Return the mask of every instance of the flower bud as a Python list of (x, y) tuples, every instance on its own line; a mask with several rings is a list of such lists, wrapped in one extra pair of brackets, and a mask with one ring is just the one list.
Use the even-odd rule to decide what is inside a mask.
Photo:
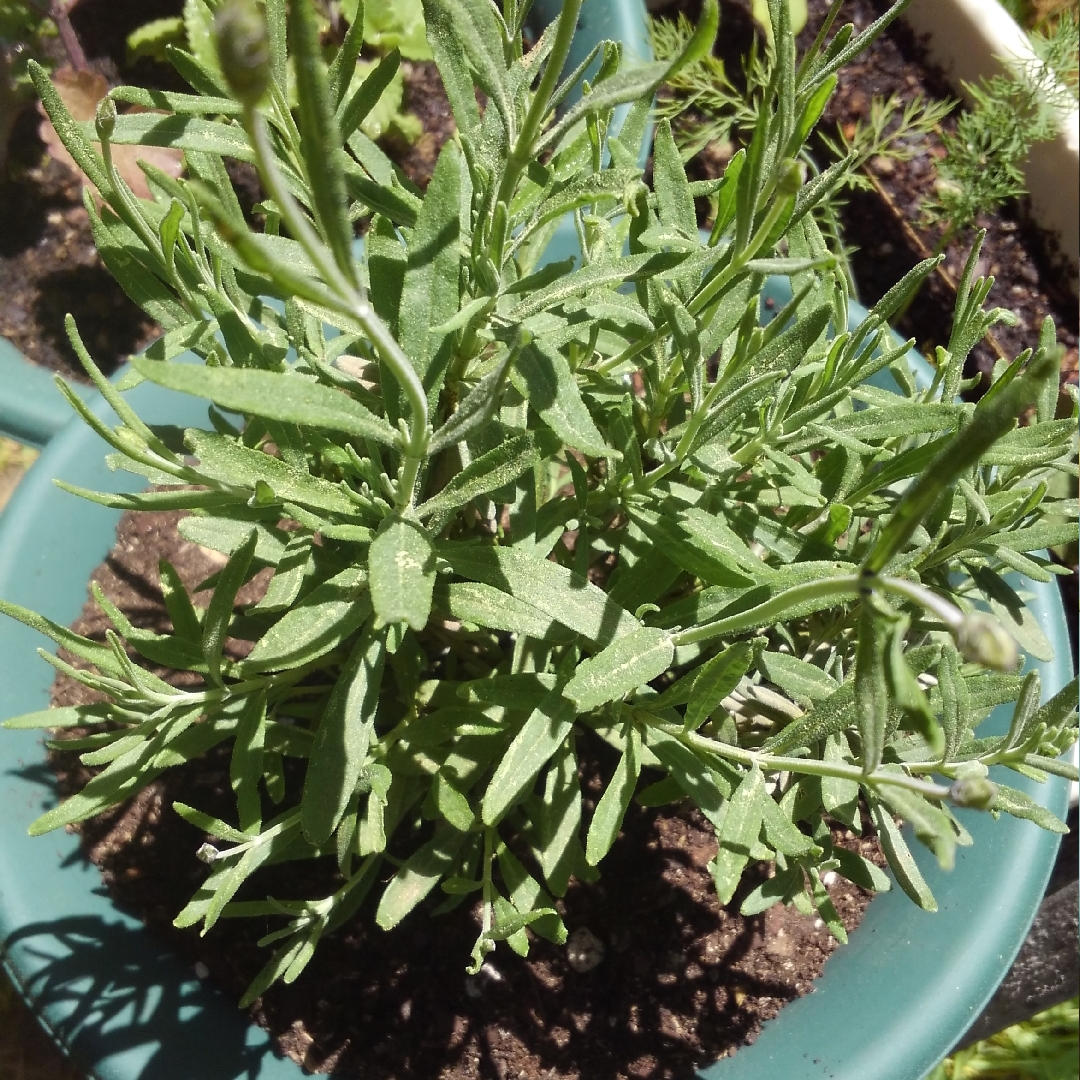
[(997, 786), (987, 778), (973, 775), (958, 779), (950, 788), (949, 794), (951, 802), (958, 807), (969, 808), (980, 810), (989, 810), (993, 805), (997, 795)]
[(107, 142), (112, 136), (115, 126), (117, 115), (116, 105), (111, 97), (106, 96), (97, 103), (95, 121), (96, 132), (100, 141)]
[(264, 95), (270, 80), (270, 49), (268, 28), (263, 14), (254, 0), (228, 0), (218, 11), (214, 26), (218, 58), (223, 73), (235, 97), (245, 105), (253, 106)]
[(977, 612), (965, 618), (955, 633), (957, 647), (966, 661), (976, 663), (1000, 671), (1011, 671), (1015, 669), (1018, 659), (1018, 651), (1014, 639), (994, 618)]
[(795, 159), (787, 159), (781, 163), (779, 176), (777, 182), (777, 192), (783, 196), (791, 196), (797, 194), (804, 181), (804, 166)]
[(217, 848), (208, 842), (200, 846), (196, 852), (196, 857), (201, 861), (208, 864), (213, 864), (220, 854)]

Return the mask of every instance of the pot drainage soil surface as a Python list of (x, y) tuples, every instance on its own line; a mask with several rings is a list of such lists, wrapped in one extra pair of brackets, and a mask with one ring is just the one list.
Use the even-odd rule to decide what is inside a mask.
[[(559, 905), (570, 933), (586, 928), (601, 944), (604, 959), (587, 973), (570, 967), (567, 950), (537, 939), (527, 961), (500, 947), (476, 978), (466, 977), (465, 964), (479, 925), (469, 906), (431, 920), (420, 910), (389, 934), (375, 927), (371, 902), (321, 950), (294, 986), (276, 986), (254, 1005), (252, 1015), (290, 1056), (310, 1069), (373, 1080), (504, 1078), (539, 1080), (685, 1077), (690, 1069), (735, 1051), (788, 1001), (808, 991), (836, 944), (819, 920), (779, 906), (749, 920), (736, 914), (741, 898), (762, 879), (750, 873), (729, 909), (719, 909), (706, 865), (717, 849), (709, 826), (694, 809), (678, 804), (660, 811), (635, 808), (593, 886), (574, 882)], [(255, 941), (272, 927), (252, 920), (218, 925), (204, 938), (170, 924), (208, 872), (194, 854), (204, 838), (169, 808), (176, 799), (230, 820), (233, 814), (226, 751), (164, 776), (124, 807), (81, 826), (83, 850), (101, 869), (111, 894), (237, 999), (268, 957)], [(169, 624), (158, 586), (158, 559), (171, 560), (190, 590), (221, 566), (219, 559), (176, 534), (176, 512), (123, 515), (116, 546), (92, 577), (136, 625), (166, 632)], [(334, 889), (335, 866), (331, 859), (273, 867), (256, 878), (258, 896), (318, 896)], [(829, 890), (848, 931), (855, 929), (871, 897), (861, 889), (838, 878)], [(53, 762), (65, 794), (81, 788), (91, 774), (70, 756), (57, 754)], [(614, 763), (594, 757), (583, 785), (588, 813)], [(55, 705), (92, 700), (82, 686), (61, 676), (52, 688)], [(90, 602), (73, 628), (100, 640), (108, 623)], [(843, 842), (883, 865), (875, 840), (837, 833)], [(253, 603), (265, 585), (266, 570), (241, 593), (240, 606)], [(293, 798), (299, 793), (298, 776), (288, 777)]]

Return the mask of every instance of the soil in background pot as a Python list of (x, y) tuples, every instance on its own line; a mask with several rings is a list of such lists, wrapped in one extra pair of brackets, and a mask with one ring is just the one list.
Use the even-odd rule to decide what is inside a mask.
[[(69, 168), (50, 157), (37, 132), (42, 116), (33, 100), (24, 107), (11, 137), (9, 167), (0, 181), (0, 334), (10, 340), (30, 361), (74, 379), (88, 381), (68, 341), (64, 328), (65, 315), (72, 312), (91, 354), (105, 373), (114, 372), (128, 356), (144, 348), (161, 331), (127, 296), (106, 269), (97, 254), (81, 194), (80, 178)], [(188, 89), (170, 67), (143, 58), (125, 69), (127, 33), (153, 19), (182, 13), (182, 0), (82, 0), (71, 7), (71, 21), (91, 67), (113, 85), (125, 80), (139, 85), (174, 90)], [(58, 67), (70, 63), (58, 38), (47, 41), (51, 61)]]
[[(980, 216), (976, 225), (988, 231), (976, 272), (996, 278), (986, 304), (1006, 308), (1018, 316), (1015, 328), (1000, 324), (992, 329), (994, 340), (978, 344), (969, 359), (968, 375), (990, 371), (1000, 354), (1010, 359), (1036, 344), (1041, 321), (1050, 314), (1057, 325), (1059, 342), (1067, 349), (1062, 380), (1077, 383), (1077, 302), (1055, 260), (1054, 242), (1029, 222), (1022, 202), (1006, 204), (997, 212)], [(879, 160), (871, 165), (872, 191), (845, 192), (840, 216), (844, 243), (856, 249), (851, 259), (860, 302), (869, 307), (916, 264), (930, 254), (944, 229), (925, 225), (921, 206), (934, 194), (935, 164), (945, 153), (940, 138), (932, 134), (912, 161)], [(838, 126), (850, 135), (857, 121), (868, 119), (872, 100), (898, 93), (904, 102), (921, 93), (926, 98), (956, 98), (950, 83), (927, 61), (925, 51), (901, 18), (839, 73), (838, 86), (817, 128), (833, 137)], [(914, 337), (919, 348), (932, 358), (934, 346), (948, 344), (956, 294), (944, 277), (958, 282), (974, 238), (974, 229), (967, 229), (948, 246), (942, 274), (932, 275), (896, 329), (903, 335)], [(742, 65), (759, 30), (751, 17), (749, 0), (721, 0), (720, 32), (715, 52), (724, 60), (727, 76), (737, 85), (743, 84)], [(851, 22), (861, 32), (890, 7), (888, 0), (845, 0), (836, 25)], [(734, 148), (712, 144), (687, 165), (693, 179), (720, 176)], [(797, 42), (800, 53), (810, 46), (829, 8), (830, 0), (808, 0), (808, 21)], [(657, 15), (673, 19), (681, 10), (696, 22), (701, 0), (662, 0)], [(820, 144), (816, 157), (824, 166), (833, 158)], [(955, 110), (943, 125), (951, 129), (960, 110)]]
[[(762, 1024), (790, 1000), (808, 991), (836, 944), (819, 920), (778, 906), (753, 919), (737, 915), (742, 898), (767, 872), (763, 865), (749, 874), (729, 908), (719, 909), (707, 865), (717, 850), (709, 824), (687, 803), (654, 811), (633, 807), (596, 885), (573, 883), (560, 905), (575, 951), (536, 939), (527, 961), (500, 947), (475, 978), (464, 971), (478, 928), (477, 914), (466, 905), (437, 919), (418, 909), (396, 931), (384, 932), (373, 924), (373, 899), (322, 948), (294, 986), (274, 986), (252, 1008), (253, 1017), (293, 1059), (310, 1069), (370, 1080), (623, 1080), (674, 1080), (754, 1039)], [(208, 873), (193, 853), (205, 839), (170, 809), (177, 799), (229, 820), (234, 814), (227, 749), (162, 777), (122, 808), (80, 826), (83, 850), (100, 867), (111, 895), (237, 999), (269, 956), (256, 942), (271, 926), (252, 919), (219, 924), (206, 937), (173, 928), (172, 920)], [(166, 632), (170, 623), (159, 593), (158, 559), (169, 558), (190, 590), (220, 567), (221, 559), (176, 534), (179, 513), (124, 514), (114, 549), (92, 577), (136, 625)], [(268, 869), (241, 898), (325, 895), (336, 886), (333, 859)], [(849, 932), (857, 926), (871, 896), (839, 877), (829, 883), (830, 894)], [(614, 765), (599, 746), (582, 769), (587, 813)], [(65, 795), (82, 787), (91, 773), (67, 753), (52, 761)], [(82, 686), (61, 676), (52, 688), (55, 705), (92, 700)], [(100, 640), (108, 623), (91, 602), (73, 628)], [(837, 831), (837, 838), (883, 865), (875, 840)], [(238, 597), (241, 608), (255, 601), (267, 582), (265, 570)], [(291, 797), (299, 794), (300, 778), (293, 775)]]
[[(132, 354), (144, 349), (161, 331), (131, 300), (108, 272), (97, 253), (81, 193), (80, 179), (71, 169), (49, 156), (38, 134), (41, 114), (33, 101), (24, 108), (11, 138), (11, 154), (6, 176), (0, 177), (0, 332), (32, 362), (82, 382), (88, 380), (66, 337), (64, 316), (71, 312), (92, 355), (105, 374), (111, 374)], [(72, 23), (93, 69), (114, 85), (123, 82), (155, 88), (191, 92), (169, 65), (144, 59), (125, 67), (127, 34), (151, 19), (181, 14), (183, 0), (81, 0), (72, 11)], [(424, 132), (416, 142), (386, 147), (412, 182), (425, 189), (441, 148), (455, 127), (434, 63), (405, 61), (402, 65), (405, 82), (404, 109), (419, 117)], [(255, 227), (261, 228), (261, 219), (251, 220), (251, 207), (263, 197), (256, 171), (246, 163), (226, 162), (241, 204)], [(49, 43), (56, 66), (69, 63), (58, 40)]]

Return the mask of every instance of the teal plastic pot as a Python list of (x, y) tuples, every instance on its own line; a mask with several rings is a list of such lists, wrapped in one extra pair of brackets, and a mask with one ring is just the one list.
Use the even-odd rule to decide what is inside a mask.
[[(0, 732), (0, 958), (54, 1040), (98, 1080), (299, 1080), (301, 1069), (275, 1056), (265, 1033), (250, 1024), (235, 1003), (204, 983), (139, 923), (108, 900), (97, 870), (81, 857), (75, 837), (62, 832), (31, 840), (26, 827), (57, 799), (38, 731)], [(917, 1080), (961, 1038), (1007, 971), (1031, 923), (1056, 855), (1058, 838), (1026, 822), (968, 812), (963, 819), (975, 838), (975, 847), (960, 850), (954, 872), (945, 875), (919, 844), (911, 845), (941, 905), (933, 916), (918, 909), (897, 889), (875, 899), (849, 945), (835, 951), (813, 993), (787, 1006), (751, 1047), (700, 1072), (701, 1080), (800, 1080), (827, 1076), (847, 1080)], [(96, 490), (135, 490), (139, 479), (106, 467), (107, 446), (76, 417), (51, 443), (25, 478), (0, 522), (0, 595), (68, 625), (82, 609), (89, 575), (113, 545), (118, 513), (68, 495), (52, 485), (54, 476)], [(20, 624), (0, 619), (0, 719), (46, 707), (53, 670), (33, 655), (51, 642)], [(1055, 662), (1037, 664), (1047, 696), (1071, 678), (1070, 650), (1061, 602), (1054, 585), (1029, 584), (1033, 612), (1056, 650)], [(207, 425), (205, 403), (144, 383), (128, 395), (137, 412), (152, 424)], [(1010, 780), (1061, 816), (1066, 811), (1067, 783), (1056, 778), (1041, 786), (1013, 776)], [(1004, 731), (1008, 718), (1000, 709), (980, 731)], [(783, 303), (787, 281), (771, 283), (777, 308)], [(105, 401), (93, 398), (95, 414), (114, 423)], [(928, 377), (927, 365), (913, 355), (917, 375)]]
[[(28, 361), (9, 340), (0, 337), (0, 434), (37, 448), (43, 447), (71, 418), (71, 409), (56, 387), (53, 372)], [(72, 384), (84, 398), (90, 395), (92, 389), (79, 384)]]
[[(28, 361), (10, 341), (0, 337), (0, 434), (38, 448), (43, 447), (64, 425), (70, 417), (70, 408), (55, 386), (53, 373)], [(597, 43), (604, 40), (621, 41), (628, 58), (651, 59), (651, 54), (643, 0), (589, 0), (583, 6), (566, 69), (573, 70)], [(534, 0), (529, 22), (535, 27), (542, 28), (557, 17), (562, 7), (561, 0)], [(73, 384), (79, 394), (89, 397), (90, 390), (81, 384)]]

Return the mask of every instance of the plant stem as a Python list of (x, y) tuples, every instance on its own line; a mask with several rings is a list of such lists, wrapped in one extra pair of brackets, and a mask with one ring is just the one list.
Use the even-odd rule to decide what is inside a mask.
[(905, 579), (863, 573), (823, 579), (795, 586), (744, 612), (674, 633), (672, 640), (676, 647), (697, 643), (767, 625), (790, 610), (807, 602), (829, 597), (839, 600), (868, 593), (874, 589), (895, 593), (917, 603), (945, 624), (955, 634), (966, 619), (962, 611), (925, 587)]
[(879, 770), (866, 774), (860, 767), (843, 763), (766, 754), (710, 739), (695, 732), (685, 732), (680, 725), (667, 722), (640, 708), (634, 710), (634, 717), (649, 726), (674, 737), (689, 747), (750, 767), (755, 766), (767, 773), (790, 772), (849, 780), (865, 786), (876, 787), (886, 785), (901, 787), (937, 801), (949, 798), (950, 788), (901, 773)]
[(244, 118), (261, 175), (270, 195), (278, 207), (283, 221), (303, 248), (326, 283), (342, 303), (342, 310), (357, 320), (403, 390), (410, 409), (412, 424), (402, 444), (403, 460), (401, 475), (395, 497), (397, 510), (406, 510), (413, 505), (415, 480), (429, 444), (427, 395), (414, 367), (362, 291), (354, 288), (337, 265), (330, 251), (321, 241), (287, 188), (274, 160), (263, 118), (252, 105), (245, 109)]
[(550, 101), (570, 50), (583, 0), (564, 0), (554, 44), (545, 66), (544, 72), (507, 162), (496, 198), (496, 205), (501, 202), (508, 206), (519, 177), (532, 158), (534, 144), (548, 110)]

